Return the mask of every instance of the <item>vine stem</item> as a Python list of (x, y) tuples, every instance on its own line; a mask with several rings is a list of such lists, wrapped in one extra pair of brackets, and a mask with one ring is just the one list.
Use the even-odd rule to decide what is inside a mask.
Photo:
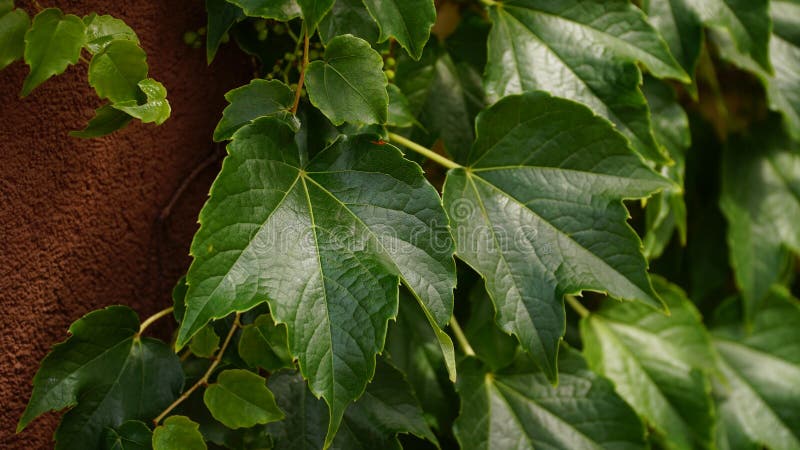
[(236, 313), (234, 322), (223, 344), (220, 348), (211, 364), (201, 379), (200, 379), (180, 396), (160, 414), (153, 420), (154, 425), (158, 425), (172, 410), (184, 401), (196, 390), (202, 386), (206, 386), (211, 375), (221, 361), (225, 351), (229, 345), (235, 332), (240, 326), (240, 313)]
[(453, 316), (449, 324), (455, 335), (456, 339), (464, 352), (468, 356), (475, 356), (475, 352), (473, 348), (472, 348), (456, 318)]
[(146, 320), (141, 323), (139, 331), (137, 335), (141, 335), (145, 330), (147, 328), (153, 323), (158, 320), (172, 313), (175, 307), (169, 307), (156, 313), (147, 318)]
[(583, 318), (587, 318), (590, 314), (589, 310), (580, 303), (575, 296), (571, 295), (565, 295), (565, 298), (568, 304)]
[(304, 46), (302, 67), (296, 89), (294, 103), (291, 110), (292, 114), (296, 114), (299, 104), (305, 77), (306, 70), (309, 63), (309, 53), (310, 39), (309, 32), (304, 24)]
[(461, 165), (445, 157), (440, 155), (425, 147), (397, 134), (389, 132), (388, 136), (390, 140), (426, 157), (449, 169), (464, 168)]

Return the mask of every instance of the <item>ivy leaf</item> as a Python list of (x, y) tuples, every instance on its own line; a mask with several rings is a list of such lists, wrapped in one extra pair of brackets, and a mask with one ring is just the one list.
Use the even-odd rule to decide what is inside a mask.
[(84, 129), (76, 131), (72, 131), (68, 134), (73, 137), (88, 139), (107, 135), (126, 126), (133, 118), (126, 113), (115, 108), (111, 104), (107, 104), (95, 110), (95, 116), (92, 118)]
[[(645, 0), (643, 4), (643, 10), (647, 15), (649, 21), (665, 40), (672, 54), (687, 74), (693, 79), (695, 70), (703, 43), (703, 23), (694, 7), (695, 0)], [(697, 93), (697, 88), (692, 79), (692, 84), (689, 88), (690, 92), (696, 97)]]
[(231, 90), (224, 95), (229, 104), (223, 111), (223, 116), (214, 131), (213, 139), (217, 142), (229, 140), (238, 129), (256, 119), (285, 111), (289, 111), (293, 104), (294, 94), (290, 88), (278, 80), (272, 80), (254, 79), (247, 85)]
[(279, 21), (285, 22), (300, 16), (301, 10), (296, 0), (227, 0), (228, 2), (240, 7), (248, 17), (260, 17), (270, 19), (275, 19)]
[(153, 450), (206, 450), (207, 447), (199, 430), (199, 425), (188, 418), (184, 416), (170, 416), (164, 422), (164, 424), (156, 428), (153, 433)]
[(653, 428), (660, 445), (667, 449), (714, 449), (714, 413), (710, 381), (703, 371), (713, 371), (715, 359), (710, 337), (703, 326), (700, 315), (682, 290), (660, 278), (654, 278), (654, 286), (671, 311), (671, 317), (640, 304), (606, 302), (600, 310), (581, 320), (581, 334), (585, 355), (590, 367), (613, 382), (619, 395)]
[(71, 335), (65, 342), (56, 345), (43, 361), (34, 379), (34, 389), (28, 405), (18, 425), (19, 432), (33, 419), (46, 411), (74, 407), (64, 415), (55, 436), (57, 449), (94, 448), (99, 445), (106, 427), (116, 427), (130, 419), (148, 419), (159, 413), (177, 396), (183, 384), (183, 374), (177, 356), (161, 341), (137, 336), (139, 325), (138, 317), (131, 309), (121, 306), (114, 306), (92, 312), (72, 324), (69, 330)]
[(495, 450), (533, 448), (555, 448), (572, 449), (585, 448), (622, 449), (645, 448), (644, 431), (636, 414), (615, 392), (610, 382), (587, 369), (586, 364), (577, 352), (567, 348), (560, 354), (561, 379), (557, 387), (550, 384), (547, 375), (540, 370), (522, 353), (513, 367), (493, 373), (473, 358), (465, 360), (459, 367), (460, 377), (456, 388), (462, 400), (460, 414), (454, 425), (454, 433), (462, 448)]
[(236, 5), (225, 0), (206, 0), (205, 4), (208, 18), (207, 24), (206, 49), (207, 63), (211, 64), (215, 56), (225, 34), (227, 33), (231, 26), (240, 21), (245, 17), (244, 11)]
[(85, 31), (86, 35), (86, 47), (92, 54), (96, 54), (102, 51), (109, 44), (115, 40), (125, 40), (130, 41), (138, 45), (139, 41), (138, 37), (134, 31), (123, 21), (115, 18), (109, 15), (99, 15), (93, 13), (83, 18), (83, 21), (86, 27)]
[(304, 25), (310, 34), (314, 32), (318, 25), (325, 15), (329, 12), (333, 5), (335, 0), (296, 0), (301, 9), (304, 21)]
[(399, 278), (412, 289), (439, 329), (449, 322), (452, 311), (455, 279), (452, 243), (438, 194), (423, 176), (420, 167), (404, 159), (395, 147), (373, 143), (371, 136), (344, 137), (320, 153), (310, 162), (302, 165), (290, 126), (276, 118), (261, 118), (236, 133), (209, 200), (200, 215), (201, 226), (191, 247), (195, 259), (188, 273), (187, 310), (176, 342), (179, 348), (208, 320), (247, 310), (267, 300), (276, 322), (287, 324), (290, 348), (315, 394), (323, 396), (332, 410), (328, 441), (332, 439), (346, 405), (359, 397), (374, 371), (374, 355), (383, 348), (388, 319), (396, 316)]
[(159, 82), (151, 78), (147, 78), (138, 82), (138, 87), (145, 95), (147, 99), (144, 104), (139, 104), (134, 100), (130, 100), (112, 104), (114, 108), (122, 111), (140, 120), (144, 123), (154, 123), (158, 125), (162, 124), (171, 114), (171, 106), (166, 98), (167, 94), (166, 88)]
[(647, 104), (638, 87), (642, 77), (635, 63), (640, 62), (659, 78), (668, 77), (687, 83), (691, 80), (671, 55), (666, 45), (655, 30), (646, 22), (644, 14), (625, 0), (596, 1), (590, 0), (570, 0), (555, 2), (547, 0), (510, 0), (489, 8), (493, 26), (489, 38), (489, 60), (486, 70), (486, 86), (489, 96), (493, 99), (530, 90), (539, 89), (586, 104), (596, 112), (612, 121), (631, 142), (635, 150), (647, 158), (660, 163), (669, 162), (653, 139)]
[(146, 424), (140, 421), (127, 421), (115, 429), (110, 429), (106, 436), (105, 444), (105, 448), (111, 450), (152, 450), (152, 432)]
[(436, 9), (433, 0), (363, 0), (370, 14), (377, 23), (380, 31), (379, 42), (387, 41), (390, 37), (394, 37), (397, 41), (408, 53), (411, 57), (417, 60), (421, 57), (424, 47), (429, 39), (431, 29), (436, 19)]
[(72, 15), (64, 15), (58, 8), (47, 8), (35, 16), (31, 28), (25, 33), (25, 44), (24, 59), (30, 68), (30, 72), (24, 81), (21, 96), (26, 96), (36, 87), (51, 77), (63, 73), (67, 66), (77, 63), (82, 48), (86, 41), (85, 28), (84, 24), (79, 17)]
[(284, 415), (277, 407), (273, 394), (266, 386), (266, 379), (247, 370), (234, 369), (221, 372), (217, 378), (217, 382), (207, 387), (204, 396), (204, 402), (215, 419), (232, 429), (253, 427), (258, 424), (264, 424), (282, 419)]
[(558, 344), (565, 331), (564, 294), (586, 290), (605, 291), (618, 298), (639, 301), (660, 309), (661, 304), (649, 281), (639, 239), (625, 221), (627, 213), (621, 199), (643, 197), (670, 184), (648, 168), (607, 121), (596, 116), (584, 106), (539, 91), (503, 99), (478, 116), (476, 129), (478, 137), (469, 155), (467, 167), (449, 170), (444, 187), (444, 203), (450, 217), (459, 257), (483, 276), (497, 312), (496, 320), (502, 330), (515, 335), (552, 381), (557, 378), (556, 361)]
[(797, 144), (786, 138), (777, 123), (768, 122), (752, 129), (752, 135), (731, 140), (731, 147), (723, 154), (722, 171), (722, 190), (720, 196), (720, 206), (728, 222), (727, 236), (731, 262), (736, 281), (742, 292), (746, 320), (751, 320), (773, 283), (777, 282), (788, 260), (788, 250), (800, 253), (800, 199), (800, 158)]
[(244, 326), (238, 343), (238, 351), (241, 358), (251, 367), (259, 367), (271, 372), (275, 371), (281, 368), (292, 368), (293, 364), (287, 341), (287, 331), (284, 324), (276, 325), (270, 315), (262, 315), (257, 317), (253, 324)]
[(220, 338), (216, 333), (210, 323), (207, 325), (200, 329), (197, 334), (194, 335), (189, 345), (190, 351), (195, 355), (202, 358), (211, 358), (219, 347)]
[(0, 41), (2, 44), (0, 47), (0, 71), (23, 56), (25, 45), (25, 35), (30, 25), (30, 19), (26, 11), (22, 9), (15, 9), (13, 0), (0, 0)]
[(700, 0), (692, 3), (698, 14), (707, 25), (725, 30), (735, 45), (739, 52), (747, 55), (755, 61), (767, 72), (772, 72), (769, 53), (769, 47), (771, 25), (768, 0)]
[(753, 318), (751, 328), (741, 324), (722, 326), (714, 329), (714, 342), (722, 360), (720, 364), (724, 381), (714, 386), (718, 402), (723, 438), (722, 449), (727, 439), (729, 448), (767, 448), (780, 450), (800, 448), (800, 417), (797, 406), (800, 402), (800, 303), (783, 288), (774, 288)]
[(320, 37), (324, 43), (328, 43), (332, 39), (337, 36), (347, 34), (351, 34), (372, 43), (377, 42), (379, 34), (379, 32), (376, 24), (365, 7), (362, 0), (337, 0), (334, 4), (329, 14), (324, 17), (320, 23), (319, 28)]
[(496, 325), (495, 312), (491, 299), (482, 283), (478, 283), (472, 290), (469, 297), (471, 307), (469, 319), (466, 323), (464, 331), (468, 339), (476, 353), (476, 357), (486, 364), (494, 371), (507, 367), (514, 361), (518, 346), (515, 338), (501, 331)]
[(142, 98), (142, 93), (139, 87), (139, 82), (147, 77), (148, 69), (145, 52), (134, 42), (121, 40), (112, 42), (106, 46), (104, 50), (93, 57), (89, 65), (89, 83), (95, 90), (100, 98), (108, 99), (113, 103), (120, 103), (128, 101), (138, 102)]
[[(364, 395), (345, 412), (341, 429), (331, 444), (331, 449), (401, 449), (397, 434), (411, 434), (437, 444), (436, 438), (426, 424), (418, 402), (403, 376), (397, 369), (379, 359), (376, 368), (375, 378), (366, 388)], [(279, 405), (286, 413), (286, 420), (267, 425), (269, 430), (276, 440), (276, 448), (290, 449), (322, 448), (327, 417), (323, 403), (311, 395), (304, 381), (299, 375), (287, 372), (280, 372), (270, 377), (269, 386), (275, 394)]]
[(324, 59), (311, 62), (306, 70), (306, 81), (309, 100), (326, 115), (334, 125), (340, 125), (345, 122), (360, 124), (385, 123), (388, 115), (388, 95), (386, 91), (387, 79), (382, 71), (383, 61), (380, 55), (365, 40), (349, 35), (335, 37), (327, 44)]
[(399, 88), (393, 84), (387, 85), (387, 91), (389, 100), (387, 125), (400, 128), (407, 128), (417, 124), (416, 120), (409, 107), (408, 100)]

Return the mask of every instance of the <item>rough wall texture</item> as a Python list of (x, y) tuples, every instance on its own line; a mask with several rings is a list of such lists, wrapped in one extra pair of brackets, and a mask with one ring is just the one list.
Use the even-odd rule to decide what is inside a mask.
[[(214, 164), (201, 172), (178, 201), (165, 227), (159, 227), (157, 218), (180, 184), (212, 150), (210, 135), (224, 105), (223, 93), (247, 81), (250, 63), (231, 47), (224, 48), (212, 67), (206, 68), (204, 49), (190, 50), (182, 41), (183, 32), (201, 27), (206, 19), (201, 0), (149, 0), (130, 2), (39, 0), (43, 6), (59, 6), (66, 12), (83, 15), (93, 11), (116, 15), (137, 30), (148, 56), (150, 75), (166, 84), (173, 109), (172, 118), (160, 127), (136, 123), (106, 138), (86, 141), (67, 137), (68, 131), (82, 128), (100, 102), (86, 83), (86, 66), (76, 65), (60, 76), (48, 81), (23, 100), (17, 97), (28, 68), (19, 62), (0, 72), (0, 304), (3, 313), (0, 322), (0, 449), (52, 449), (51, 437), (58, 417), (54, 414), (36, 420), (19, 436), (13, 431), (30, 393), (30, 383), (39, 362), (51, 345), (64, 339), (70, 323), (88, 311), (112, 304), (126, 304), (145, 316), (170, 304), (169, 293), (171, 286), (189, 264), (188, 247), (196, 226), (196, 218), (218, 166)], [(17, 0), (17, 5), (34, 11), (29, 1)]]

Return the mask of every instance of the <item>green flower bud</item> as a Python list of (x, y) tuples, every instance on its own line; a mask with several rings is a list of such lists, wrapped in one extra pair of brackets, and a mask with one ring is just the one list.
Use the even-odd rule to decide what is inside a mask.
[(197, 34), (201, 36), (205, 36), (206, 34), (206, 27), (201, 27), (197, 30)]
[(265, 29), (258, 32), (257, 39), (260, 41), (264, 41), (267, 39), (268, 35), (268, 31)]
[(198, 36), (196, 32), (192, 31), (188, 31), (184, 33), (183, 38), (184, 43), (191, 46), (197, 40)]
[(392, 67), (396, 66), (396, 62), (395, 58), (391, 57), (388, 57), (385, 62), (386, 66), (388, 67)]
[(388, 80), (393, 80), (395, 77), (395, 71), (393, 70), (386, 70), (385, 73), (386, 75)]

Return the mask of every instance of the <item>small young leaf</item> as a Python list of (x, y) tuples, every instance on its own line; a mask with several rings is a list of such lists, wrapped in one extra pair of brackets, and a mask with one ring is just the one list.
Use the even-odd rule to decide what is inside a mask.
[(77, 63), (81, 50), (86, 42), (85, 25), (79, 17), (72, 15), (64, 15), (58, 8), (48, 8), (36, 15), (30, 28), (25, 35), (25, 48), (24, 55), (25, 61), (30, 67), (30, 72), (23, 83), (22, 96), (26, 96), (36, 87), (51, 77), (63, 73), (67, 66)]
[(429, 38), (431, 29), (436, 19), (436, 9), (433, 0), (363, 0), (370, 14), (376, 21), (380, 30), (379, 42), (383, 42), (392, 37), (396, 38), (397, 42), (408, 52), (411, 57), (417, 60), (421, 57), (424, 47)]
[(207, 63), (211, 64), (222, 41), (223, 37), (228, 31), (232, 25), (242, 20), (245, 16), (244, 11), (239, 7), (231, 2), (224, 0), (206, 0), (205, 2), (208, 20), (207, 24), (206, 49)]
[(13, 0), (0, 0), (0, 70), (6, 67), (23, 56), (25, 45), (25, 35), (30, 25), (30, 19), (26, 11), (22, 9), (14, 9), (14, 5)]
[(385, 123), (388, 117), (388, 95), (386, 91), (387, 79), (382, 71), (383, 59), (365, 40), (349, 35), (335, 37), (327, 44), (324, 60), (312, 61), (307, 68), (306, 77), (307, 88), (310, 101), (318, 108), (337, 126), (345, 122), (361, 124)]
[(247, 428), (260, 424), (264, 424), (282, 419), (284, 415), (277, 406), (272, 392), (267, 388), (265, 379), (247, 370), (236, 369), (224, 371), (218, 375), (217, 382), (208, 386), (204, 395), (204, 402), (215, 419), (232, 429)]
[(703, 371), (712, 371), (716, 360), (710, 338), (703, 325), (699, 314), (691, 302), (679, 288), (659, 278), (654, 278), (654, 286), (671, 311), (671, 317), (640, 304), (606, 302), (603, 308), (581, 321), (581, 332), (585, 355), (590, 367), (613, 382), (618, 392), (654, 430), (660, 445), (667, 449), (712, 449), (714, 440), (714, 417), (710, 381)]
[(104, 448), (110, 450), (152, 450), (152, 433), (149, 427), (144, 423), (140, 421), (127, 421), (115, 429), (109, 429), (106, 435)]
[(649, 169), (607, 121), (596, 116), (584, 106), (539, 91), (503, 99), (479, 115), (476, 128), (478, 137), (469, 155), (467, 167), (449, 170), (443, 190), (444, 202), (456, 240), (458, 256), (483, 276), (497, 312), (496, 320), (502, 330), (516, 335), (525, 350), (531, 353), (550, 379), (555, 380), (558, 344), (565, 331), (564, 294), (587, 290), (605, 291), (618, 298), (640, 301), (656, 308), (662, 306), (649, 281), (639, 239), (625, 221), (628, 215), (621, 199), (644, 197), (671, 184)]
[(95, 116), (92, 118), (84, 129), (70, 132), (70, 136), (87, 139), (94, 138), (107, 135), (126, 126), (133, 118), (128, 114), (115, 108), (111, 104), (107, 104), (95, 110)]
[(278, 20), (284, 22), (300, 16), (301, 10), (296, 0), (227, 0), (228, 2), (238, 6), (244, 11), (247, 16), (254, 17), (259, 17)]
[(130, 115), (138, 119), (144, 123), (154, 123), (158, 125), (162, 124), (171, 114), (171, 106), (166, 98), (167, 94), (166, 88), (159, 82), (151, 78), (147, 78), (138, 82), (138, 88), (145, 94), (147, 101), (143, 104), (139, 104), (134, 100), (124, 101), (112, 104), (113, 107)]
[(195, 355), (202, 358), (209, 358), (213, 356), (219, 347), (220, 338), (216, 333), (210, 323), (207, 325), (200, 329), (197, 334), (194, 335), (189, 345), (189, 350)]
[(366, 8), (362, 0), (337, 0), (334, 4), (329, 14), (326, 15), (320, 23), (319, 28), (320, 37), (324, 43), (328, 43), (332, 39), (340, 35), (351, 34), (372, 43), (377, 42), (379, 34), (378, 28)]
[(84, 17), (83, 21), (86, 27), (86, 36), (87, 38), (86, 47), (91, 53), (95, 54), (101, 51), (110, 43), (115, 40), (127, 40), (139, 44), (139, 39), (135, 32), (124, 22), (109, 15), (98, 15), (94, 13)]
[(286, 326), (282, 324), (276, 325), (270, 315), (260, 315), (253, 323), (242, 328), (242, 332), (238, 345), (238, 351), (241, 358), (251, 367), (260, 367), (271, 372), (283, 368), (290, 368), (294, 365), (288, 347)]
[(498, 372), (492, 372), (472, 358), (465, 360), (459, 367), (458, 392), (462, 400), (460, 414), (454, 426), (454, 433), (462, 448), (473, 450), (509, 450), (539, 448), (568, 449), (605, 449), (616, 450), (645, 448), (643, 427), (635, 412), (617, 395), (611, 383), (588, 369), (584, 361), (576, 351), (566, 348), (560, 352), (559, 361), (562, 376), (557, 387), (550, 384), (547, 375), (536, 368), (534, 363), (523, 354), (517, 360), (514, 366)]
[(165, 420), (163, 425), (157, 427), (153, 433), (153, 450), (206, 450), (207, 448), (202, 435), (199, 431), (199, 425), (188, 418), (184, 416), (170, 416)]
[(330, 10), (334, 3), (334, 0), (296, 0), (301, 9), (304, 21), (304, 24), (309, 34), (313, 34), (320, 22)]
[(224, 95), (229, 104), (223, 111), (223, 116), (214, 131), (213, 139), (217, 142), (229, 140), (238, 129), (257, 118), (272, 115), (283, 111), (287, 111), (293, 106), (294, 94), (290, 88), (280, 81), (270, 80), (254, 79), (247, 85), (231, 90)]
[(120, 103), (130, 101), (139, 102), (143, 96), (138, 83), (147, 77), (148, 69), (145, 52), (135, 43), (131, 41), (120, 40), (109, 43), (104, 50), (93, 57), (89, 65), (89, 83), (96, 91), (100, 98), (108, 99), (113, 103)]

